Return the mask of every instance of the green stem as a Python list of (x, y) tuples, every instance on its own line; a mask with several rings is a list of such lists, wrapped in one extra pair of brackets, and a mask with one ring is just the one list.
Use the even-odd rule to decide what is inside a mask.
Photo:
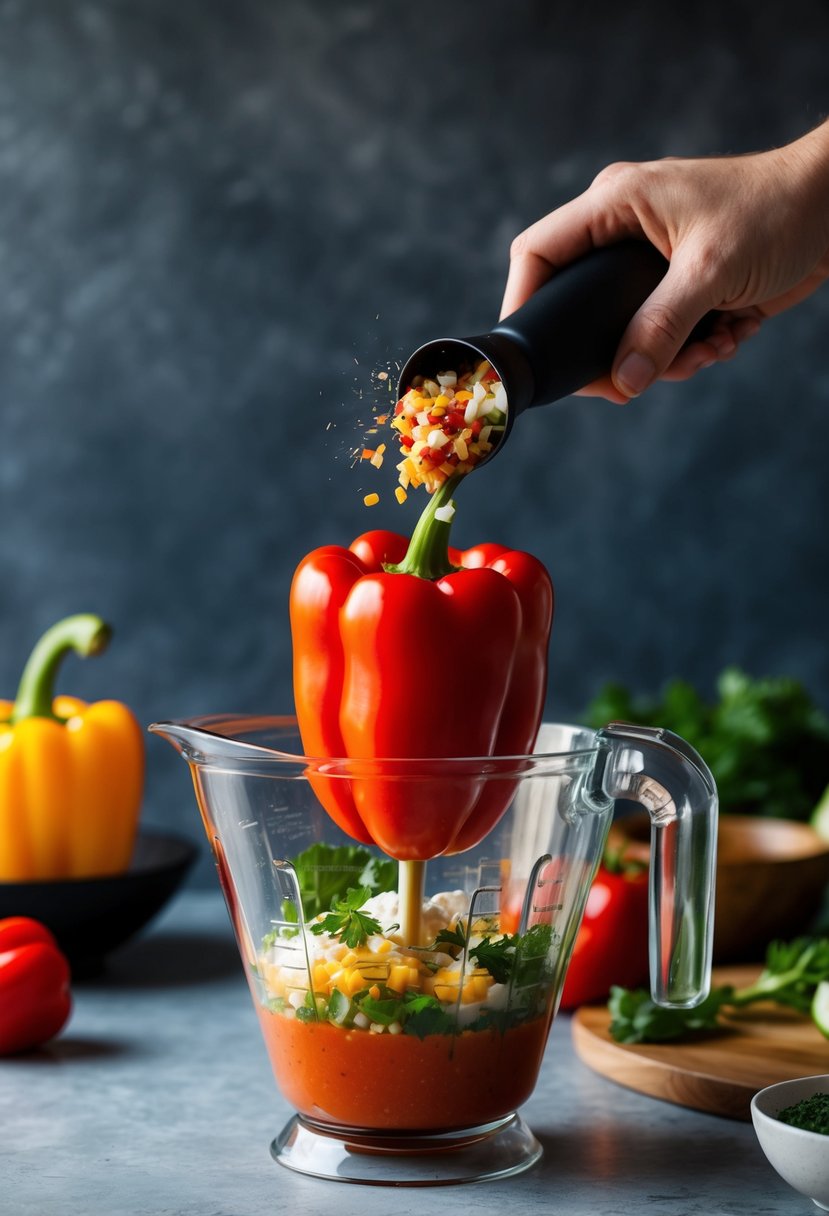
[(62, 619), (46, 631), (34, 647), (22, 673), (10, 721), (14, 723), (26, 718), (35, 717), (58, 720), (52, 709), (55, 679), (61, 662), (71, 649), (83, 658), (102, 652), (111, 637), (111, 628), (102, 620), (93, 614), (79, 614)]
[(763, 973), (753, 984), (743, 988), (734, 990), (730, 1004), (740, 1006), (764, 999), (773, 1000), (777, 992), (800, 980), (802, 972), (798, 966), (785, 972), (770, 976)]
[(435, 518), (435, 512), (442, 507), (452, 503), (452, 494), (462, 477), (456, 476), (446, 480), (432, 495), (414, 530), (405, 556), (399, 564), (386, 566), (387, 572), (410, 574), (429, 580), (435, 580), (458, 569), (449, 560), (448, 548), (451, 523)]

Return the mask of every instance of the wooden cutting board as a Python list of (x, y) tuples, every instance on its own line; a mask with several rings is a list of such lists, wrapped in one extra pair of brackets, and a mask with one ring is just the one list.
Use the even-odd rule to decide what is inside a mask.
[[(572, 1038), (578, 1056), (599, 1074), (633, 1090), (687, 1107), (735, 1119), (750, 1120), (750, 1100), (759, 1089), (779, 1081), (829, 1072), (829, 1040), (824, 1039), (808, 1016), (768, 1003), (758, 1003), (731, 1017), (723, 1015), (723, 1029), (709, 1032), (683, 1044), (617, 1044), (609, 1034), (610, 1017), (606, 1007), (582, 1007), (572, 1018)], [(714, 969), (713, 984), (743, 986), (757, 978), (759, 966)]]

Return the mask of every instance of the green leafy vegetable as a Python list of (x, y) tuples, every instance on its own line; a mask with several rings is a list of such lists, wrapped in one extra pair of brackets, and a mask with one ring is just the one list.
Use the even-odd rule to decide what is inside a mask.
[(639, 699), (620, 684), (608, 684), (590, 704), (584, 719), (595, 728), (614, 720), (670, 729), (683, 737), (700, 752), (716, 778), (722, 810), (804, 820), (810, 816), (829, 781), (829, 717), (821, 711), (799, 681), (782, 677), (754, 679), (735, 667), (729, 667), (718, 677), (716, 702), (709, 705), (689, 683), (676, 679), (667, 685), (658, 699)]
[(485, 936), (480, 943), (470, 949), (469, 954), (476, 964), (489, 972), (497, 983), (507, 983), (511, 976), (514, 964), (516, 948), (519, 938), (515, 935), (507, 935), (495, 940)]
[[(539, 924), (531, 927), (524, 935), (485, 936), (480, 942), (469, 949), (469, 958), (478, 966), (488, 971), (497, 983), (507, 983), (512, 977), (519, 986), (527, 986), (539, 983), (544, 977), (548, 954), (552, 941), (552, 926)], [(454, 929), (442, 929), (429, 946), (416, 949), (426, 951), (447, 950), (457, 957), (467, 944), (466, 930), (463, 922), (459, 921)]]
[(357, 997), (358, 1008), (374, 1023), (387, 1026), (401, 1019), (401, 1015), (403, 1011), (403, 1005), (399, 997), (394, 995), (377, 998), (372, 997), (370, 992)]
[(336, 900), (331, 911), (326, 914), (323, 919), (310, 926), (312, 934), (318, 935), (325, 933), (338, 938), (351, 949), (366, 943), (367, 937), (383, 932), (380, 923), (372, 916), (360, 910), (362, 906), (371, 896), (371, 889), (368, 887), (348, 888), (344, 899)]
[(730, 1001), (733, 991), (729, 988), (714, 989), (702, 1004), (692, 1009), (665, 1009), (655, 1004), (644, 989), (631, 990), (613, 986), (608, 1004), (612, 1016), (610, 1034), (616, 1041), (624, 1043), (659, 1042), (681, 1038), (691, 1032), (716, 1029), (722, 1006)]
[(538, 924), (533, 926), (521, 937), (517, 939), (516, 946), (515, 967), (513, 981), (516, 988), (522, 988), (540, 984), (547, 978), (548, 958), (553, 938), (552, 925)]
[(359, 885), (369, 887), (373, 895), (397, 890), (398, 878), (398, 862), (388, 857), (370, 856), (359, 878)]
[[(334, 846), (316, 842), (291, 860), (297, 874), (305, 919), (310, 920), (332, 908), (335, 901), (344, 898), (351, 887), (367, 887), (370, 895), (397, 889), (397, 863), (391, 859), (378, 857), (362, 846)], [(282, 911), (287, 920), (297, 920), (295, 909), (286, 901)]]
[(426, 995), (411, 995), (405, 1002), (403, 1024), (405, 1033), (422, 1039), (431, 1034), (448, 1034), (455, 1033), (457, 1029), (454, 1016), (448, 1012), (435, 997)]
[(801, 1129), (829, 1135), (829, 1093), (817, 1092), (811, 1096), (779, 1112), (777, 1118), (784, 1122)]
[(788, 943), (774, 942), (768, 947), (764, 970), (754, 983), (741, 989), (725, 986), (714, 988), (702, 1004), (693, 1009), (664, 1009), (654, 1004), (646, 991), (613, 987), (608, 1007), (612, 1016), (610, 1032), (614, 1040), (625, 1043), (656, 1042), (679, 1038), (690, 1033), (718, 1028), (720, 1012), (727, 1007), (738, 1009), (754, 1002), (768, 1000), (809, 1013), (818, 984), (829, 980), (829, 938), (800, 937)]

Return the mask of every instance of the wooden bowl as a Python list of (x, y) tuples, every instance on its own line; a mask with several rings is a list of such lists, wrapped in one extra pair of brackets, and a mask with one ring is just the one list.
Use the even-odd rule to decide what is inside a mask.
[[(787, 940), (806, 932), (819, 911), (829, 879), (829, 842), (820, 837), (809, 825), (789, 820), (730, 814), (719, 817), (714, 940), (714, 964), (761, 960), (771, 940)], [(637, 813), (615, 820), (610, 835), (611, 848), (628, 842), (630, 856), (647, 858), (650, 835), (649, 817)]]

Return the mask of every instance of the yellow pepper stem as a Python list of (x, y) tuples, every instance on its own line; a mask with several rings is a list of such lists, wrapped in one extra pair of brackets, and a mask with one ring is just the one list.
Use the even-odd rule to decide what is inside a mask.
[(52, 709), (55, 680), (59, 666), (69, 651), (73, 651), (81, 657), (88, 657), (100, 653), (107, 645), (111, 636), (111, 628), (100, 618), (91, 614), (78, 614), (63, 619), (47, 630), (36, 644), (23, 670), (10, 720), (12, 724), (26, 718), (34, 717), (58, 720)]
[(399, 861), (399, 882), (398, 887), (400, 931), (405, 944), (412, 947), (421, 947), (422, 923), (422, 907), (425, 889), (426, 861)]

